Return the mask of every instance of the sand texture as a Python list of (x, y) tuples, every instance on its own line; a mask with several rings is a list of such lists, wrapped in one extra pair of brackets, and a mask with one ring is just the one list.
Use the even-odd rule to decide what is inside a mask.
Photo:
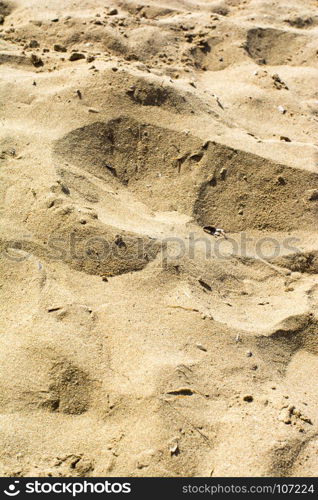
[[(0, 296), (2, 311), (0, 338), (0, 476), (316, 476), (318, 471), (318, 131), (318, 2), (313, 0), (146, 0), (0, 0), (0, 149), (1, 273)], [(229, 239), (215, 238), (202, 230), (208, 225), (224, 228)]]

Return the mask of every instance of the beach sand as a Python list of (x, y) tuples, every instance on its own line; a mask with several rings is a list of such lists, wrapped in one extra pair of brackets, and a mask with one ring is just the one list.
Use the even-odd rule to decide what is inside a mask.
[[(1, 303), (3, 310), (0, 345), (0, 476), (316, 476), (318, 467), (318, 281), (318, 156), (317, 125), (318, 117), (317, 70), (318, 1), (208, 0), (133, 1), (62, 0), (0, 2), (0, 113)], [(202, 230), (207, 225), (224, 229), (227, 239), (214, 237)]]

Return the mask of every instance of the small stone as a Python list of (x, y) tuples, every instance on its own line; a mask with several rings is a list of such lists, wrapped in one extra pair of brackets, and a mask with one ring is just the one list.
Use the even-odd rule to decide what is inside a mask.
[(32, 48), (37, 48), (41, 45), (36, 41), (38, 40), (31, 40), (29, 44), (29, 47)]
[(88, 63), (90, 63), (94, 61), (95, 59), (96, 58), (92, 55), (88, 55), (86, 59)]
[(280, 140), (286, 142), (291, 142), (291, 139), (285, 136), (280, 136)]
[(248, 357), (251, 357), (253, 355), (251, 351), (249, 349), (246, 353), (247, 358)]
[(311, 425), (313, 425), (313, 423), (311, 419), (303, 415), (302, 414), (299, 418), (301, 419), (299, 420), (303, 420), (302, 421)]
[(179, 455), (180, 451), (179, 447), (177, 442), (175, 443), (173, 443), (169, 448), (169, 449), (171, 456), (175, 455)]
[(118, 10), (115, 8), (111, 9), (108, 13), (108, 15), (113, 16), (113, 15), (117, 15), (118, 14)]
[(226, 168), (222, 168), (220, 171), (220, 175), (222, 180), (224, 180), (226, 178), (227, 170)]
[(306, 196), (306, 200), (309, 201), (318, 201), (318, 189), (309, 189), (311, 190), (307, 190), (305, 194)]
[(61, 52), (65, 53), (67, 51), (66, 47), (63, 46), (59, 44), (54, 44), (54, 51)]
[(252, 402), (254, 398), (253, 397), (252, 395), (246, 395), (243, 397), (243, 401), (250, 402)]
[(277, 108), (278, 110), (281, 114), (285, 114), (287, 110), (281, 105), (280, 104)]
[(59, 180), (57, 182), (59, 185), (62, 192), (67, 195), (70, 195), (70, 191), (68, 187)]
[(276, 73), (272, 75), (272, 78), (274, 82), (274, 86), (278, 89), (284, 89), (288, 90), (288, 87), (284, 81), (282, 80), (281, 79), (277, 73)]
[(36, 55), (37, 54), (32, 54), (30, 58), (32, 63), (35, 67), (40, 67), (44, 65), (44, 64), (41, 58)]
[(127, 90), (126, 92), (129, 96), (130, 94), (133, 95), (136, 89), (135, 85), (131, 85)]
[(126, 248), (126, 244), (123, 239), (120, 235), (116, 235), (114, 242), (119, 248)]
[(291, 424), (291, 413), (289, 409), (290, 408), (282, 408), (282, 409), (279, 414), (277, 418), (278, 418), (278, 420), (286, 424), (287, 425)]
[(277, 178), (277, 184), (282, 185), (286, 185), (286, 180), (283, 178), (285, 177), (279, 176)]
[(208, 350), (201, 344), (199, 343), (195, 345), (197, 346), (197, 348), (205, 352)]
[(85, 59), (85, 55), (82, 53), (74, 52), (74, 54), (73, 52), (69, 58), (70, 61), (76, 61), (81, 59)]

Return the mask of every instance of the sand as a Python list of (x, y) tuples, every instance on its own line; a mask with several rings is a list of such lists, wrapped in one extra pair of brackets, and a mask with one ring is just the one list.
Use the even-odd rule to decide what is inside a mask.
[[(318, 468), (318, 287), (317, 54), (318, 26), (317, 1), (205, 0), (134, 1), (68, 0), (4, 0), (0, 2), (0, 45), (1, 287), (2, 321), (0, 341), (0, 475), (14, 476), (316, 476)], [(224, 229), (228, 239), (216, 238), (202, 231), (206, 224)]]

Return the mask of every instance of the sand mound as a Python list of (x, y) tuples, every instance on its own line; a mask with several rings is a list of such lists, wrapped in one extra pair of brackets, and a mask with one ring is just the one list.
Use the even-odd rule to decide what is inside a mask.
[[(203, 225), (207, 225), (211, 221), (217, 221), (222, 226), (234, 231), (254, 228), (255, 229), (289, 230), (296, 229), (301, 227), (311, 229), (315, 228), (317, 216), (317, 203), (306, 201), (306, 191), (318, 183), (317, 174), (313, 173), (304, 174), (303, 172), (270, 162), (259, 157), (211, 143), (207, 149), (207, 166), (210, 171), (210, 179), (201, 185), (200, 192), (194, 210), (198, 221)], [(288, 195), (284, 194), (284, 190), (288, 191)]]
[[(22, 249), (29, 250), (45, 260), (62, 260), (74, 269), (105, 277), (143, 269), (156, 255), (158, 250), (155, 240), (125, 231), (120, 231), (116, 228), (98, 222), (92, 210), (82, 210), (67, 204), (60, 204), (58, 200), (49, 200), (50, 209), (47, 219), (46, 209), (33, 210), (33, 216), (29, 217), (27, 227), (35, 236), (35, 241), (21, 247)], [(50, 223), (50, 233), (46, 230)], [(40, 219), (42, 223), (42, 227), (38, 225)]]
[[(161, 210), (170, 210), (172, 205), (185, 211), (189, 211), (193, 202), (193, 187), (195, 171), (203, 155), (201, 148), (201, 141), (196, 138), (181, 133), (139, 122), (133, 119), (122, 117), (105, 123), (97, 122), (79, 129), (74, 130), (58, 141), (55, 147), (55, 153), (64, 159), (80, 165), (95, 175), (115, 184), (119, 182), (128, 187), (130, 191), (139, 195), (141, 199), (154, 209)], [(167, 193), (164, 200), (161, 195), (163, 189)]]
[(285, 267), (295, 272), (318, 274), (318, 255), (317, 251), (309, 251), (307, 252), (299, 252), (289, 256), (279, 259), (275, 260), (276, 263)]
[[(311, 228), (315, 226), (318, 211), (315, 200), (309, 202), (305, 199), (307, 191), (318, 182), (318, 174), (305, 174), (284, 166), (272, 163), (261, 158), (238, 151), (210, 142), (203, 144), (197, 138), (144, 124), (122, 117), (107, 123), (97, 122), (69, 133), (56, 144), (55, 150), (56, 154), (84, 167), (97, 176), (118, 181), (127, 186), (154, 209), (166, 210), (172, 207), (189, 213), (193, 212), (200, 224), (207, 225), (213, 220), (233, 231), (250, 228), (279, 230), (284, 229)], [(167, 196), (163, 201), (161, 195), (163, 188)], [(286, 217), (289, 213), (289, 220), (286, 226)], [(283, 194), (288, 190), (288, 198)]]
[(257, 62), (262, 64), (277, 65), (309, 65), (315, 61), (316, 55), (313, 46), (311, 49), (311, 39), (297, 33), (269, 28), (259, 28), (250, 29), (247, 34), (246, 45), (246, 49), (249, 55)]

